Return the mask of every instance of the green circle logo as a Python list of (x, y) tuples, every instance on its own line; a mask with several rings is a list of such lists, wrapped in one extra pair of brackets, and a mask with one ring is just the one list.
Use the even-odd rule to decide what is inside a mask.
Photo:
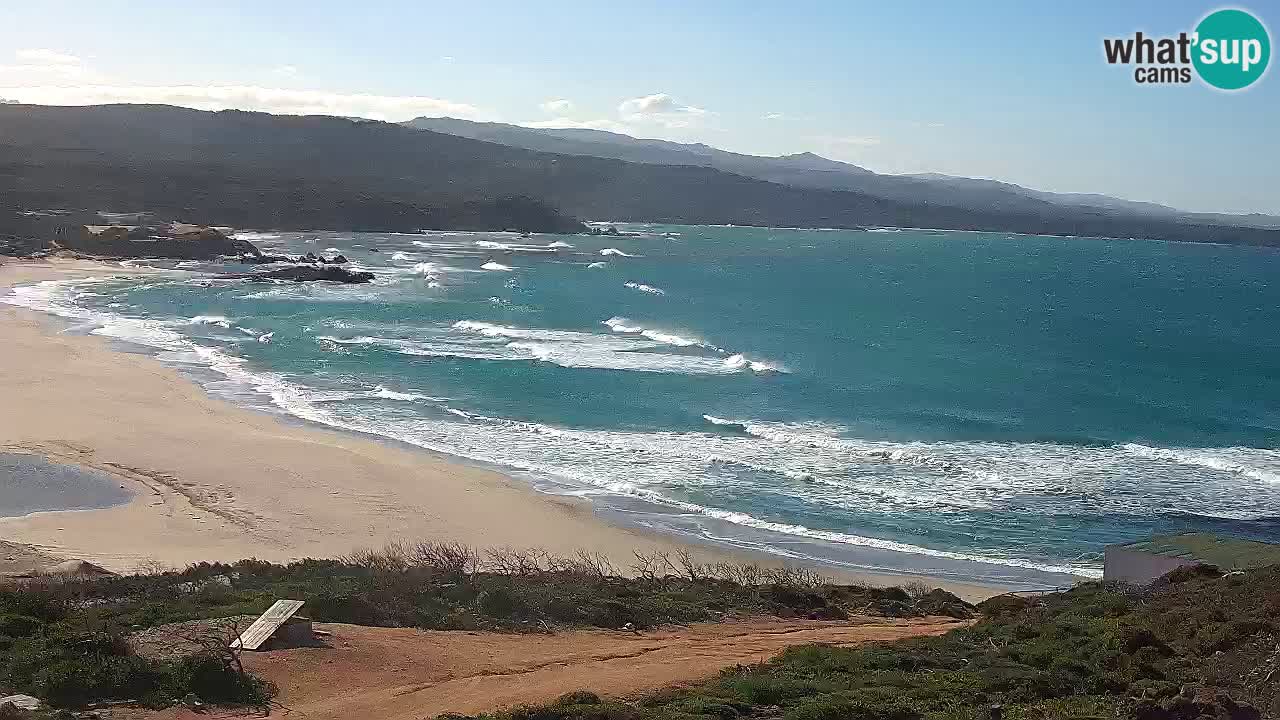
[(1222, 9), (1209, 14), (1197, 25), (1193, 63), (1200, 77), (1211, 86), (1224, 90), (1238, 90), (1251, 85), (1265, 73), (1270, 57), (1270, 39), (1266, 29), (1260, 21), (1248, 12), (1236, 9)]

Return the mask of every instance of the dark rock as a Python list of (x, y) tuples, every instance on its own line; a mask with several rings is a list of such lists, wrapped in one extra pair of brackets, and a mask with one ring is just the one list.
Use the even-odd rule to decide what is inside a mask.
[(225, 261), (247, 264), (265, 264), (281, 262), (295, 263), (299, 261), (299, 258), (287, 255), (267, 253), (244, 253), (223, 257)]
[(165, 235), (166, 230), (147, 227), (110, 226), (93, 230), (88, 225), (60, 234), (55, 240), (60, 247), (97, 256), (125, 258), (159, 258), (193, 260), (213, 260), (225, 255), (259, 254), (258, 249), (247, 241), (231, 237), (214, 228), (203, 228), (178, 235)]
[(298, 282), (328, 281), (349, 284), (370, 283), (374, 278), (373, 273), (358, 271), (352, 271), (336, 266), (315, 266), (301, 265), (293, 267), (258, 273), (230, 276), (252, 280), (288, 280)]

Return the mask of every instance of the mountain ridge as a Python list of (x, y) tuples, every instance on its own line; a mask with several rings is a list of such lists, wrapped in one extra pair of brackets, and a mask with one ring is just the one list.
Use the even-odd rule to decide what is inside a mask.
[(928, 203), (974, 210), (997, 209), (1022, 212), (1047, 212), (1046, 204), (1066, 208), (1085, 208), (1104, 213), (1158, 217), (1185, 222), (1226, 223), (1268, 228), (1280, 227), (1280, 217), (1263, 214), (1192, 213), (1156, 203), (1129, 200), (1096, 193), (1060, 193), (1033, 189), (1009, 182), (936, 173), (883, 174), (807, 151), (779, 156), (757, 156), (723, 150), (700, 143), (689, 144), (655, 139), (638, 138), (606, 130), (573, 128), (533, 128), (502, 123), (423, 117), (406, 122), (407, 126), (535, 150), (602, 157), (654, 164), (682, 164), (706, 166), (763, 180), (801, 187), (862, 192), (887, 200)]
[(9, 208), (9, 220), (0, 219), (0, 234), (11, 233), (19, 212), (57, 208), (126, 212), (149, 211), (200, 224), (287, 229), (386, 230), (516, 228), (552, 232), (580, 232), (579, 218), (603, 218), (621, 221), (797, 227), (859, 228), (870, 225), (1103, 237), (1127, 237), (1280, 246), (1280, 231), (1208, 223), (1190, 224), (1150, 218), (1124, 218), (1098, 211), (1060, 211), (1040, 200), (1036, 212), (1007, 208), (966, 209), (920, 201), (886, 199), (861, 192), (806, 187), (764, 180), (707, 166), (661, 165), (532, 150), (377, 121), (232, 111), (211, 112), (159, 105), (111, 105), (72, 107), (0, 105), (0, 209)]

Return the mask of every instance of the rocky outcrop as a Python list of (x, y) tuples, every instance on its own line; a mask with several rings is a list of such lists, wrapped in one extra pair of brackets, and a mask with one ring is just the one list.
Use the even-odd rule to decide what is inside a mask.
[(132, 226), (115, 225), (70, 227), (59, 233), (53, 240), (56, 249), (66, 249), (96, 256), (126, 258), (159, 258), (193, 260), (210, 260), (229, 255), (258, 255), (260, 251), (247, 241), (228, 236), (216, 228), (174, 224), (168, 227)]
[(300, 282), (324, 281), (351, 284), (358, 284), (371, 282), (374, 278), (373, 273), (358, 271), (352, 271), (333, 265), (300, 265), (298, 266), (264, 272), (239, 275), (232, 275), (231, 277), (262, 281), (281, 280)]
[(318, 256), (313, 253), (308, 253), (302, 256), (294, 256), (270, 253), (251, 254), (247, 253), (226, 258), (230, 261), (248, 264), (293, 263), (336, 264), (340, 265), (350, 262), (342, 253), (332, 257)]

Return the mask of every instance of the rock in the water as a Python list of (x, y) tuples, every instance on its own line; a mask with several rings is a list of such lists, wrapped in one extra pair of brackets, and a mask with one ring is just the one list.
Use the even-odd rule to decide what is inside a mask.
[(98, 256), (133, 258), (166, 258), (192, 260), (212, 260), (221, 256), (245, 254), (252, 255), (258, 254), (258, 249), (247, 241), (227, 235), (215, 228), (175, 224), (168, 227), (126, 226), (97, 226), (89, 225), (69, 229), (55, 238), (58, 247)]
[(368, 283), (374, 279), (373, 273), (358, 271), (351, 271), (341, 267), (332, 265), (322, 266), (304, 265), (265, 272), (252, 274), (231, 276), (253, 280), (288, 280), (298, 282), (326, 281), (350, 284)]

